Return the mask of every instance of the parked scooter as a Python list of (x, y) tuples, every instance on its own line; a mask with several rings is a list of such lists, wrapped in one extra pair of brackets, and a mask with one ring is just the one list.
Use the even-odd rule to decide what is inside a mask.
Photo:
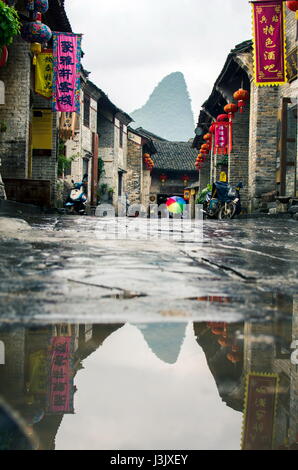
[(235, 187), (237, 188), (233, 188), (227, 183), (221, 182), (217, 182), (213, 184), (212, 191), (207, 194), (205, 201), (203, 205), (203, 212), (210, 218), (218, 218), (219, 220), (230, 219), (241, 213), (241, 202), (240, 191), (243, 187), (243, 184), (241, 182)]
[(73, 186), (65, 204), (68, 214), (73, 214), (75, 213), (81, 215), (86, 215), (86, 207), (88, 199), (86, 193), (86, 186), (85, 182), (75, 183), (72, 180)]

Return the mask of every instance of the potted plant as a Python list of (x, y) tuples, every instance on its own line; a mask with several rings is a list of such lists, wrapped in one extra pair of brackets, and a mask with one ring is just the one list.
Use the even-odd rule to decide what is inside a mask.
[(226, 155), (222, 157), (217, 163), (217, 168), (221, 168), (222, 171), (228, 171), (229, 159), (228, 155)]

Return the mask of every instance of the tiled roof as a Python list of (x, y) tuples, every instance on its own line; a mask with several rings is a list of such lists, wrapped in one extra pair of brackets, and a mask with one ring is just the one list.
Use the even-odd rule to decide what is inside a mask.
[(192, 148), (192, 142), (170, 142), (166, 141), (164, 142), (154, 141), (154, 145), (158, 153), (152, 156), (154, 163), (154, 170), (171, 171), (195, 171), (195, 162), (197, 155), (197, 150)]
[(141, 127), (137, 127), (139, 128), (136, 128), (137, 133), (142, 136), (146, 138), (150, 138), (151, 140), (156, 141), (156, 140), (164, 142), (167, 141), (167, 140)]

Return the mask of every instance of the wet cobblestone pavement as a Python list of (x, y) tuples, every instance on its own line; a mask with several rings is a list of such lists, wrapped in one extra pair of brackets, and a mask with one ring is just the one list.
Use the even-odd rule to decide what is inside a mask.
[(202, 242), (185, 243), (163, 240), (101, 240), (95, 235), (105, 223), (99, 219), (84, 217), (61, 217), (49, 216), (42, 219), (28, 219), (33, 230), (19, 233), (13, 237), (2, 236), (0, 246), (0, 313), (3, 321), (22, 319), (26, 321), (61, 321), (73, 319), (77, 321), (162, 321), (207, 320), (218, 320), (237, 321), (245, 317), (256, 318), (265, 318), (277, 312), (277, 296), (295, 294), (297, 287), (298, 254), (297, 249), (298, 229), (297, 222), (290, 220), (279, 220), (233, 221), (228, 223), (204, 222), (204, 236)]

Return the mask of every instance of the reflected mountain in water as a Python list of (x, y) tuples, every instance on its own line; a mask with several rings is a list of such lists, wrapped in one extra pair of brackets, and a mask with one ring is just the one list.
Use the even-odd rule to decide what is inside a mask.
[(175, 364), (179, 356), (180, 352), (185, 336), (187, 324), (173, 323), (162, 324), (158, 323), (151, 323), (153, 324), (136, 325), (141, 332), (151, 351), (162, 361), (169, 364)]

